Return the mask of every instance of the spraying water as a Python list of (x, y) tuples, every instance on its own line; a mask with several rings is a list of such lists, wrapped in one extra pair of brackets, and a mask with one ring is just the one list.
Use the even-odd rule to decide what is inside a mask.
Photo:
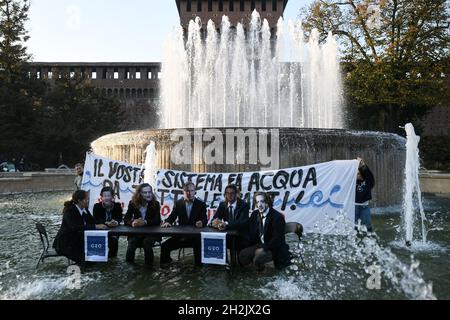
[(223, 16), (220, 32), (210, 19), (204, 32), (200, 18), (190, 21), (186, 35), (181, 26), (172, 34), (166, 43), (162, 71), (162, 128), (199, 127), (291, 127), (314, 128), (342, 128), (342, 89), (338, 55), (338, 46), (334, 36), (330, 33), (323, 45), (319, 45), (319, 32), (313, 29), (308, 43), (304, 41), (304, 33), (300, 22), (289, 22), (286, 29), (282, 18), (278, 21), (275, 38), (266, 19), (262, 22), (258, 11), (253, 11), (250, 24), (245, 26), (239, 23), (234, 29), (227, 16)]
[(145, 170), (144, 173), (144, 183), (148, 183), (152, 186), (156, 186), (156, 179), (157, 167), (156, 160), (157, 158), (155, 142), (151, 141), (149, 145), (148, 145), (146, 149), (146, 153), (144, 165)]
[(405, 175), (405, 184), (403, 206), (403, 215), (405, 235), (405, 241), (407, 246), (411, 245), (413, 240), (414, 222), (415, 224), (417, 208), (420, 212), (422, 228), (421, 230), (422, 236), (422, 243), (426, 244), (426, 232), (424, 222), (426, 219), (423, 206), (419, 180), (419, 170), (420, 162), (418, 145), (420, 140), (420, 137), (416, 135), (412, 123), (405, 124), (405, 129), (407, 136), (406, 148), (407, 147)]

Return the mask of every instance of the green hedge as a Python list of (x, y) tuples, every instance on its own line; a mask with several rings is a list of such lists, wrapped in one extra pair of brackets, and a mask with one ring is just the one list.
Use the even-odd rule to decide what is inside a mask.
[(421, 158), (423, 167), (430, 170), (439, 170), (443, 171), (450, 172), (450, 134), (445, 136), (434, 136), (422, 137), (419, 145), (420, 153)]

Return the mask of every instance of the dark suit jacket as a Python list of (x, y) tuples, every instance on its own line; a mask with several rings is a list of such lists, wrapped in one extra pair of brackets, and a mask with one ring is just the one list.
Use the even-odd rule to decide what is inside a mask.
[[(153, 206), (149, 204), (147, 208), (145, 219), (147, 222), (147, 226), (159, 226), (161, 223), (160, 209), (160, 205), (158, 201), (155, 201), (156, 204)], [(137, 219), (141, 218), (141, 214), (139, 209), (135, 207), (131, 201), (129, 203), (127, 212), (125, 216), (124, 221), (126, 225), (131, 226), (132, 222), (133, 219)]]
[(289, 264), (291, 256), (288, 246), (285, 241), (285, 221), (283, 215), (274, 209), (270, 207), (264, 226), (264, 245), (261, 241), (258, 230), (258, 219), (259, 211), (257, 210), (253, 211), (249, 220), (249, 235), (250, 245), (256, 245), (263, 248), (266, 251), (270, 250), (272, 252), (274, 263), (277, 268), (283, 267)]
[[(96, 203), (93, 208), (93, 215), (96, 222), (96, 224), (105, 224), (106, 220), (106, 210), (103, 206), (102, 203)], [(122, 213), (123, 211), (120, 203), (115, 202), (113, 207), (112, 214), (112, 219), (117, 221), (120, 225), (123, 219)]]
[(85, 225), (80, 213), (75, 205), (71, 205), (63, 214), (63, 220), (60, 228), (54, 240), (53, 246), (58, 253), (67, 257), (76, 262), (82, 262), (84, 255), (84, 230), (95, 230), (95, 222), (94, 218), (86, 208), (88, 214), (87, 219), (87, 224)]
[[(234, 213), (235, 219), (233, 222), (229, 223), (226, 229), (229, 230), (235, 230), (245, 232), (248, 224), (250, 208), (249, 204), (244, 201), (240, 199), (237, 199), (236, 206), (234, 209)], [(221, 219), (228, 222), (230, 221), (230, 217), (228, 216), (227, 203), (224, 201), (220, 203), (218, 208), (213, 218), (214, 219)]]
[(207, 213), (206, 204), (202, 201), (196, 198), (194, 200), (190, 216), (190, 218), (188, 219), (185, 202), (184, 198), (175, 202), (171, 213), (165, 222), (172, 224), (178, 219), (179, 225), (190, 225), (195, 226), (196, 221), (202, 221), (204, 227), (207, 225)]

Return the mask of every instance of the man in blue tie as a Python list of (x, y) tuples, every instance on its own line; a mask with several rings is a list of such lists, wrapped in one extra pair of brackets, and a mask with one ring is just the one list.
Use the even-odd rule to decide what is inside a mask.
[[(247, 246), (248, 242), (247, 235), (247, 229), (250, 212), (250, 208), (249, 204), (238, 197), (239, 191), (236, 185), (232, 184), (226, 186), (224, 196), (225, 201), (220, 203), (212, 221), (211, 226), (220, 230), (225, 230), (230, 231), (235, 230), (241, 234), (236, 240), (236, 247), (237, 251)], [(227, 247), (230, 248), (229, 243), (227, 243)]]
[[(175, 202), (171, 213), (162, 226), (164, 228), (172, 227), (177, 221), (179, 225), (194, 226), (197, 228), (204, 228), (207, 224), (206, 204), (195, 197), (196, 193), (195, 186), (193, 182), (187, 182), (183, 187), (183, 199), (179, 200)], [(161, 254), (160, 263), (163, 265), (171, 262), (172, 260), (170, 256), (171, 251), (176, 249), (183, 248), (192, 247), (194, 251), (195, 266), (201, 266), (201, 242), (200, 238), (184, 238), (172, 237), (161, 244)]]

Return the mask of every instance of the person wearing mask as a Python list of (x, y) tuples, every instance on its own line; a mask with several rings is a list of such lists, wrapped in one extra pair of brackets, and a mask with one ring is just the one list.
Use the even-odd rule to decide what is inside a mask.
[[(230, 184), (225, 188), (224, 201), (220, 203), (212, 221), (211, 226), (220, 230), (227, 231), (238, 231), (239, 235), (236, 240), (236, 250), (238, 251), (246, 246), (248, 241), (246, 232), (250, 211), (250, 205), (238, 197), (239, 191), (236, 185)], [(229, 248), (231, 244), (227, 243), (227, 247)]]
[[(141, 228), (149, 226), (160, 226), (161, 222), (160, 209), (160, 204), (156, 199), (152, 188), (147, 182), (137, 187), (131, 201), (129, 203), (127, 212), (124, 219), (125, 225), (135, 228)], [(126, 255), (126, 261), (132, 263), (134, 262), (136, 249), (143, 246), (144, 252), (144, 260), (146, 266), (152, 266), (154, 258), (153, 247), (157, 241), (161, 241), (161, 237), (149, 236), (128, 236), (128, 245)]]
[(267, 193), (261, 192), (256, 192), (253, 199), (255, 209), (251, 215), (248, 224), (249, 246), (239, 252), (239, 261), (243, 266), (254, 265), (258, 271), (262, 271), (267, 263), (273, 260), (276, 268), (280, 269), (289, 265), (292, 255), (289, 251), (289, 247), (286, 243), (285, 238), (285, 221), (283, 215), (272, 207), (272, 199)]
[[(206, 204), (195, 197), (196, 193), (195, 186), (193, 182), (187, 182), (183, 187), (183, 198), (175, 202), (171, 213), (162, 226), (164, 228), (172, 227), (177, 220), (180, 226), (193, 226), (197, 228), (202, 228), (207, 226), (207, 221)], [(201, 266), (201, 239), (199, 238), (172, 237), (161, 244), (161, 265), (163, 265), (171, 262), (172, 260), (170, 256), (171, 251), (181, 248), (193, 247), (195, 266)]]
[[(123, 217), (122, 216), (123, 212), (122, 207), (120, 203), (114, 201), (114, 197), (115, 197), (113, 189), (110, 187), (103, 187), (100, 193), (101, 201), (95, 204), (93, 208), (93, 215), (95, 220), (97, 224), (105, 224), (109, 228), (114, 228), (120, 225), (122, 221)], [(108, 255), (109, 258), (116, 257), (118, 250), (118, 236), (109, 236), (108, 239), (109, 252)]]
[(84, 230), (105, 230), (109, 227), (102, 223), (96, 224), (94, 218), (88, 210), (89, 204), (89, 193), (83, 190), (78, 190), (73, 193), (71, 200), (64, 203), (63, 216), (62, 223), (54, 241), (53, 246), (58, 254), (65, 256), (80, 265), (84, 260)]

